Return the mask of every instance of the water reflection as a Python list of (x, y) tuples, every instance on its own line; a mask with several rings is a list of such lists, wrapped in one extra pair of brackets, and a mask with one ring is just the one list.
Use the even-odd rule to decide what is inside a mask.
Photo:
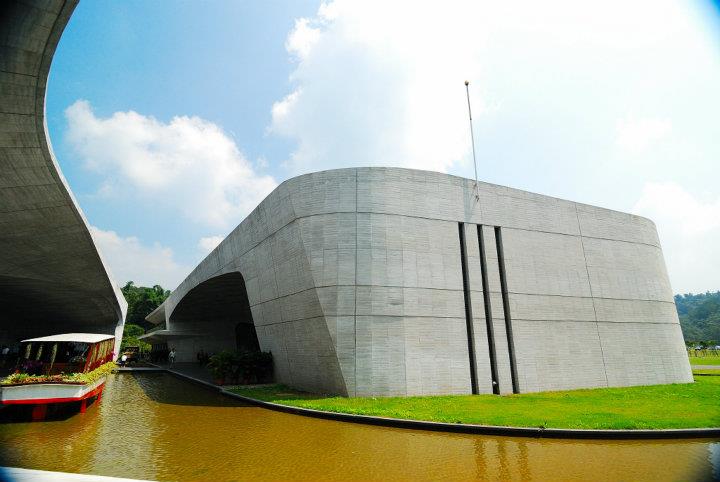
[(699, 440), (638, 442), (570, 441), (463, 435), (383, 428), (300, 417), (243, 405), (239, 402), (166, 375), (149, 373), (138, 376), (123, 374), (110, 377), (103, 402), (90, 408), (86, 414), (55, 422), (0, 424), (0, 465), (160, 480), (352, 480), (712, 480), (720, 471), (720, 450), (717, 443)]

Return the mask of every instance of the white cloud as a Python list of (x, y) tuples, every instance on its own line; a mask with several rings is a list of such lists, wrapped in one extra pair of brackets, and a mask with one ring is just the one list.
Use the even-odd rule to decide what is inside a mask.
[(79, 100), (65, 110), (68, 123), (67, 139), (88, 168), (102, 174), (104, 178), (100, 194), (143, 198), (155, 205), (159, 204), (197, 223), (219, 228), (226, 228), (236, 226), (277, 184), (272, 177), (257, 173), (232, 140), (217, 125), (197, 117), (176, 116), (168, 124), (132, 111), (115, 113), (107, 118), (98, 118), (87, 101)]
[(616, 142), (619, 147), (633, 153), (641, 153), (668, 135), (672, 129), (672, 125), (671, 121), (667, 119), (651, 118), (636, 118), (628, 117), (618, 121), (617, 128), (617, 137)]
[[(477, 44), (466, 41), (465, 32), (475, 30), (474, 8), (467, 12), (430, 3), (374, 2), (338, 1), (321, 6), (315, 18), (298, 20), (286, 43), (287, 50), (298, 63), (291, 78), (295, 87), (286, 97), (273, 105), (270, 132), (298, 140), (298, 145), (287, 164), (292, 173), (352, 165), (398, 165), (445, 171), (454, 163), (466, 159), (470, 147), (463, 80), (477, 76)], [(481, 97), (475, 97), (474, 105), (477, 114), (483, 110)]]
[(294, 28), (288, 37), (285, 46), (287, 51), (295, 55), (301, 59), (307, 57), (310, 51), (319, 38), (320, 34), (320, 29), (310, 27), (310, 20), (306, 18), (296, 19)]
[(151, 246), (143, 245), (137, 237), (123, 237), (112, 231), (106, 231), (90, 225), (90, 231), (104, 259), (108, 264), (115, 281), (121, 285), (130, 280), (134, 281), (136, 285), (151, 286), (158, 284), (167, 289), (174, 289), (187, 275), (192, 269), (177, 262), (171, 249), (155, 243)]
[(717, 53), (717, 32), (710, 29), (694, 4), (675, 0), (609, 1), (595, 4), (563, 0), (517, 4), (479, 0), (450, 0), (441, 3), (367, 0), (338, 0), (322, 4), (314, 17), (298, 19), (285, 44), (294, 67), (288, 91), (274, 103), (268, 133), (295, 141), (286, 163), (291, 174), (330, 168), (364, 165), (387, 165), (422, 168), (472, 176), (464, 80), (470, 80), (480, 178), (484, 180), (625, 210), (631, 207), (648, 176), (647, 163), (653, 161), (653, 171), (673, 180), (680, 160), (687, 167), (685, 177), (703, 172), (696, 183), (708, 185), (718, 152), (716, 112), (720, 109), (720, 57)]
[(207, 237), (202, 237), (198, 242), (198, 248), (206, 254), (210, 252), (224, 240), (224, 236), (211, 236)]
[(678, 293), (699, 292), (717, 289), (720, 284), (720, 275), (718, 271), (720, 264), (720, 225), (720, 196), (716, 195), (703, 199), (687, 191), (679, 185), (673, 182), (657, 183), (646, 183), (640, 198), (633, 208), (633, 212), (650, 218), (656, 223), (663, 248), (673, 289)]

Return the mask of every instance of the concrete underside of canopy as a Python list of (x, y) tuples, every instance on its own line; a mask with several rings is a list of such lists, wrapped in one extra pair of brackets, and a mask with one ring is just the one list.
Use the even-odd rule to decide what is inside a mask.
[[(243, 276), (237, 272), (230, 272), (213, 278), (198, 286), (185, 296), (174, 309), (172, 319), (167, 323), (168, 329), (153, 331), (143, 340), (150, 343), (166, 343), (168, 349), (175, 348), (177, 361), (184, 362), (196, 361), (199, 351), (211, 354), (230, 350), (241, 349), (255, 351), (259, 349), (258, 336), (254, 325), (247, 292)], [(154, 318), (150, 315), (148, 319), (159, 319), (158, 312)]]
[(7, 0), (0, 3), (0, 137), (0, 301), (0, 344), (13, 344), (22, 338), (72, 331), (117, 334), (121, 332), (126, 309), (125, 300), (115, 285), (92, 239), (87, 223), (66, 182), (53, 155), (45, 127), (45, 93), (51, 61), (61, 35), (76, 5), (78, 0)]

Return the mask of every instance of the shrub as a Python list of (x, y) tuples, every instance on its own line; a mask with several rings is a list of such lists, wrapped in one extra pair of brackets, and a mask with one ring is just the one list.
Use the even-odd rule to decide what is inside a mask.
[(25, 373), (15, 373), (8, 376), (0, 381), (0, 385), (21, 384), (48, 383), (68, 383), (91, 384), (110, 373), (117, 367), (116, 362), (108, 362), (93, 370), (87, 373), (79, 373), (48, 375), (36, 375)]
[(273, 358), (271, 352), (265, 352), (239, 351), (237, 354), (237, 380), (241, 381), (245, 384), (252, 383), (256, 383), (268, 381), (271, 377), (273, 368)]
[(268, 381), (272, 378), (273, 366), (273, 358), (270, 352), (247, 351), (243, 350), (234, 352), (224, 351), (218, 354), (211, 356), (207, 365), (217, 380), (225, 380), (230, 378), (237, 382), (242, 382), (243, 384), (256, 383)]
[(210, 357), (207, 366), (211, 371), (216, 380), (223, 380), (232, 374), (235, 357), (233, 353), (228, 351), (223, 351)]

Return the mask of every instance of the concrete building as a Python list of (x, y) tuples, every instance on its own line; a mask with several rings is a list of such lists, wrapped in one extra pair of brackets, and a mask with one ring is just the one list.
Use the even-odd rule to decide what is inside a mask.
[(0, 344), (14, 344), (21, 339), (66, 332), (89, 332), (121, 335), (126, 306), (123, 296), (117, 289), (91, 237), (87, 223), (55, 160), (45, 127), (45, 92), (52, 58), (61, 35), (77, 2), (73, 0), (5, 0), (0, 3)]
[[(197, 267), (162, 306), (147, 318), (166, 327), (147, 338), (177, 347), (179, 360), (193, 361), (198, 350), (215, 351), (240, 347), (273, 351), (277, 380), (299, 388), (353, 396), (452, 393), (508, 393), (586, 387), (619, 386), (692, 381), (659, 241), (651, 220), (563, 200), (441, 174), (401, 169), (361, 168), (328, 171), (296, 177), (280, 185)], [(44, 109), (47, 78), (55, 48), (78, 0), (7, 0), (0, 3), (0, 315), (0, 344), (60, 332), (121, 333), (126, 307), (93, 241), (86, 221), (58, 167), (46, 134)]]
[(509, 188), (437, 173), (393, 168), (360, 168), (325, 171), (296, 177), (281, 184), (199, 264), (148, 320), (166, 326), (147, 338), (153, 343), (166, 342), (177, 349), (179, 360), (193, 361), (198, 350), (213, 351), (255, 345), (274, 354), (276, 380), (301, 389), (353, 396), (529, 392), (577, 388), (691, 382), (691, 373), (656, 230), (650, 219)]

